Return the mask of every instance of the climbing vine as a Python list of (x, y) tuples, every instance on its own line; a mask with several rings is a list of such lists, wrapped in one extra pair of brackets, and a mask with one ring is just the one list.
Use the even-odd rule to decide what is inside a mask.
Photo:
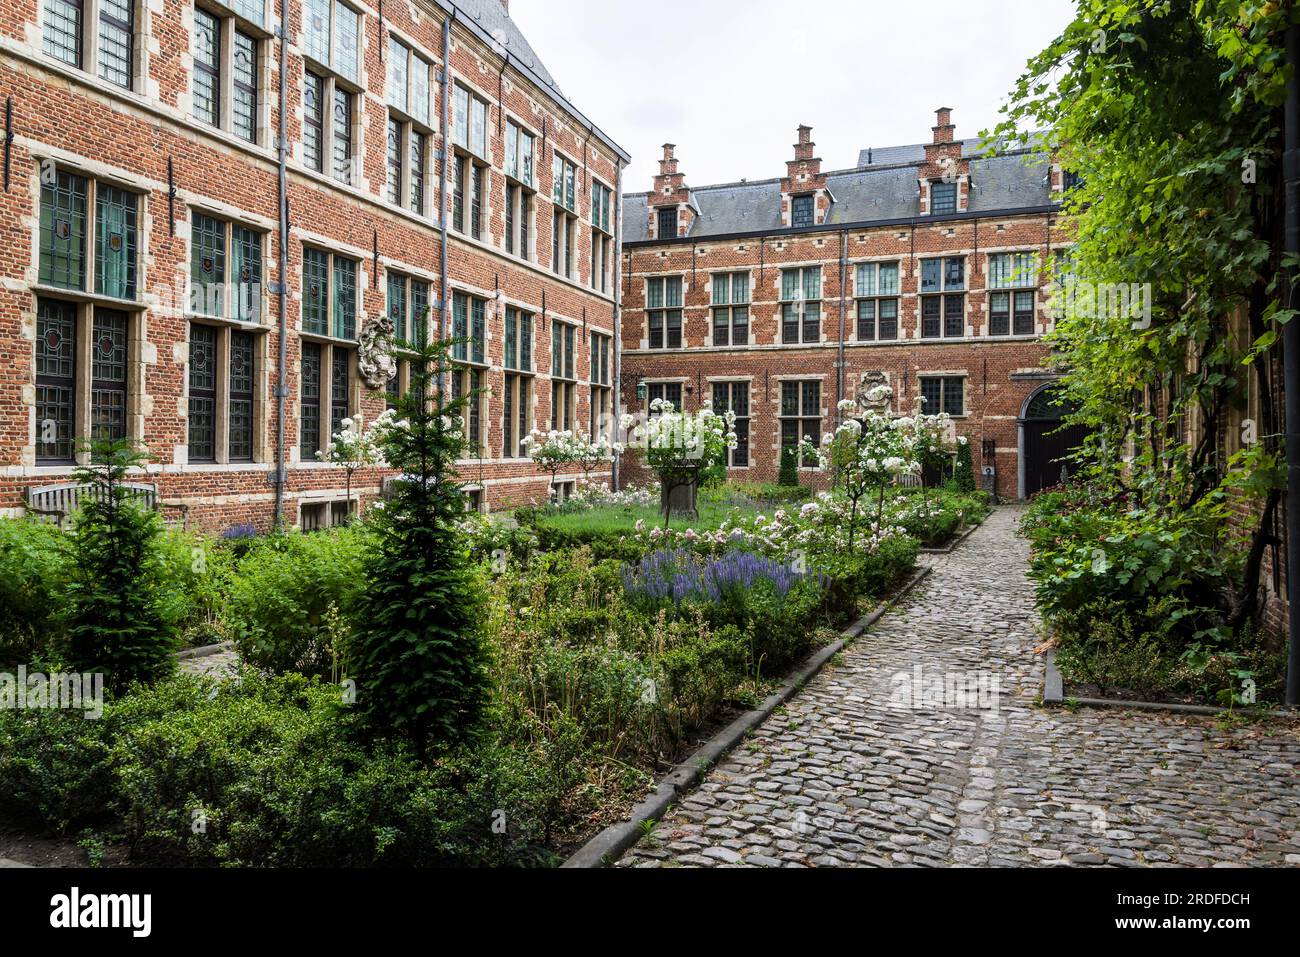
[[(1147, 310), (1100, 310), (1097, 299), (1061, 297), (1065, 306), (1049, 339), (1064, 396), (1078, 408), (1072, 420), (1092, 429), (1081, 458), (1094, 486), (1159, 520), (1238, 493), (1258, 496), (1263, 503), (1242, 579), (1229, 603), (1237, 624), (1249, 616), (1280, 493), (1281, 411), (1274, 402), (1281, 371), (1275, 345), (1280, 325), (1296, 314), (1283, 304), (1282, 112), (1286, 91), (1285, 29), (1296, 13), (1294, 3), (1212, 0), (1078, 0), (1076, 17), (1052, 43), (1028, 63), (994, 135), (1013, 138), (1039, 130), (1057, 150), (1061, 165), (1082, 178), (1067, 196), (1061, 220), (1073, 243), (1057, 280), (1080, 288), (1141, 290)], [(1246, 409), (1252, 371), (1260, 400), (1257, 411)], [(1226, 432), (1244, 417), (1240, 437)]]

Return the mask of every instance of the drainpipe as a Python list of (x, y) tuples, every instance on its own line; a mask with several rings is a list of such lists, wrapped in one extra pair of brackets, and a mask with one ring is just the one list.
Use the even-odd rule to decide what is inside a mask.
[[(451, 14), (444, 16), (443, 27), (443, 80), (440, 101), (440, 122), (442, 134), (442, 157), (439, 192), (440, 202), (440, 284), (439, 339), (444, 341), (447, 337), (448, 291), (447, 273), (448, 269), (448, 227), (446, 201), (448, 185), (448, 166), (452, 159), (451, 138), (449, 130), (450, 91), (452, 82), (450, 58), (451, 52)], [(443, 374), (439, 368), (437, 379), (439, 392), (443, 386)]]
[[(617, 440), (621, 413), (621, 351), (623, 227), (622, 218), (623, 187), (622, 183), (623, 163), (617, 160), (615, 199), (615, 246), (613, 288), (615, 300), (613, 311), (613, 350), (614, 354), (613, 397), (614, 435)], [(615, 453), (613, 460), (612, 491), (620, 490), (621, 455)]]
[(836, 421), (837, 427), (843, 423), (843, 414), (839, 409), (839, 403), (845, 399), (846, 325), (846, 296), (848, 245), (848, 234), (845, 230), (841, 235), (840, 268), (840, 288), (839, 333), (837, 371), (837, 400)]
[(283, 527), (285, 487), (287, 480), (285, 435), (286, 399), (288, 395), (287, 372), (287, 320), (286, 297), (288, 277), (288, 253), (289, 213), (287, 187), (287, 41), (289, 27), (288, 0), (279, 0), (279, 70), (277, 155), (278, 159), (279, 249), (277, 300), (279, 341), (278, 345), (276, 401), (276, 460), (274, 525), (277, 531)]
[[(1300, 500), (1300, 322), (1293, 321), (1283, 324), (1283, 339), (1287, 476), (1287, 590), (1289, 618), (1289, 648), (1286, 703), (1291, 706), (1300, 705), (1300, 586)], [(1285, 109), (1285, 141), (1284, 164), (1285, 192), (1285, 250), (1288, 257), (1300, 253), (1300, 71), (1300, 27), (1289, 25), (1286, 32), (1287, 58), (1293, 66)], [(1293, 269), (1287, 277), (1288, 304), (1294, 300), (1299, 279)]]

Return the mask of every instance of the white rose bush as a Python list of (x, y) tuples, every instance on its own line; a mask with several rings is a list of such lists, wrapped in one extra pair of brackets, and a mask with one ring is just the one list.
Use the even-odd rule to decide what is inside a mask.
[(368, 430), (363, 430), (359, 419), (345, 418), (341, 421), (341, 430), (333, 435), (330, 445), (321, 454), (322, 460), (346, 470), (348, 521), (351, 521), (352, 484), (355, 473), (363, 468), (383, 468), (386, 464), (382, 448), (382, 437), (392, 426), (394, 413), (390, 410), (379, 417)]
[[(665, 504), (670, 498), (673, 490), (697, 482), (706, 483), (725, 471), (728, 450), (736, 448), (738, 441), (735, 431), (735, 412), (715, 413), (708, 402), (696, 413), (677, 410), (671, 402), (656, 398), (650, 405), (651, 416), (639, 424), (632, 415), (623, 415), (621, 425), (628, 437), (627, 447), (639, 450), (644, 455), (647, 467), (655, 474), (664, 492)], [(670, 515), (666, 503), (663, 509), (664, 527), (668, 527)]]
[[(836, 431), (824, 436), (820, 447), (804, 442), (803, 452), (806, 456), (815, 457), (823, 469), (832, 469), (850, 505), (848, 519), (848, 546), (853, 547), (858, 521), (860, 501), (873, 491), (878, 495), (874, 526), (878, 528), (882, 521), (886, 490), (901, 475), (919, 473), (920, 465), (915, 453), (915, 429), (897, 426), (902, 420), (894, 420), (883, 414), (867, 411), (859, 418), (845, 418)], [(886, 401), (892, 394), (888, 386), (874, 387), (868, 398), (872, 401)], [(854, 402), (846, 400), (838, 406), (842, 414), (855, 410)]]

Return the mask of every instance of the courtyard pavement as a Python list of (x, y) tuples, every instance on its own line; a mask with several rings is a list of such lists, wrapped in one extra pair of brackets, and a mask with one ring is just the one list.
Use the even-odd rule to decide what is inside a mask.
[(1125, 709), (1044, 709), (1037, 702), (1043, 685), (1043, 660), (1032, 650), (1041, 640), (1025, 569), (1029, 547), (1015, 532), (1020, 511), (1003, 507), (951, 554), (930, 557), (935, 571), (909, 597), (848, 648), (713, 770), (617, 866), (941, 866), (986, 865), (1247, 866), (1300, 864), (1300, 723), (1273, 720), (1236, 727), (1217, 718)]

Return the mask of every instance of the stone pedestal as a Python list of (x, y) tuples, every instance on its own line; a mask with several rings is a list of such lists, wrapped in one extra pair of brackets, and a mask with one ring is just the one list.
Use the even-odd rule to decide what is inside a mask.
[(666, 485), (661, 490), (661, 499), (660, 514), (669, 518), (680, 518), (698, 522), (699, 516), (696, 499), (698, 483), (697, 477), (692, 476), (689, 481), (672, 487), (670, 491)]

